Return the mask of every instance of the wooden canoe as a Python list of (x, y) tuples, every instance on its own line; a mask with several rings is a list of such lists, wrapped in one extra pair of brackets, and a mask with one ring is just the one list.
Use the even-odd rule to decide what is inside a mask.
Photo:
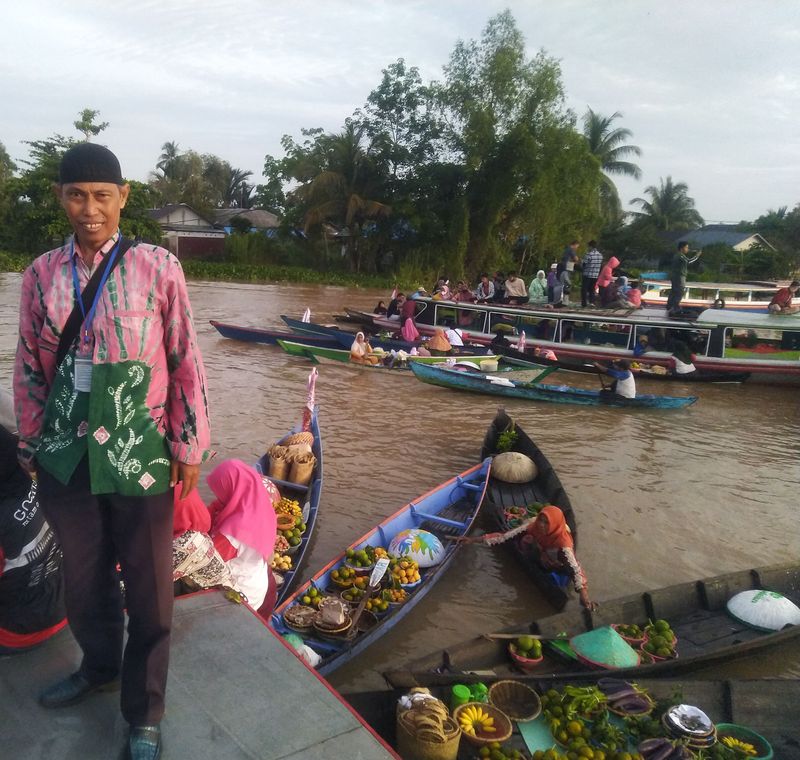
[[(298, 576), (299, 571), (304, 561), (314, 533), (321, 498), (323, 482), (323, 447), (318, 418), (318, 408), (315, 406), (311, 420), (311, 431), (314, 436), (312, 451), (316, 459), (316, 463), (311, 482), (307, 487), (286, 481), (270, 478), (284, 497), (292, 499), (296, 499), (302, 504), (303, 519), (307, 528), (301, 538), (301, 543), (291, 552), (292, 568), (282, 574), (283, 582), (278, 589), (276, 606), (287, 596)], [(265, 453), (255, 465), (258, 472), (265, 476), (269, 475), (269, 460)], [(302, 430), (302, 426), (298, 424), (287, 436)]]
[[(648, 394), (639, 394), (634, 398), (622, 398), (614, 394), (563, 385), (546, 385), (539, 382), (516, 382), (509, 380), (500, 385), (495, 379), (479, 374), (473, 374), (438, 366), (421, 366), (414, 363), (411, 368), (418, 380), (431, 384), (453, 389), (475, 392), (498, 396), (536, 401), (585, 405), (600, 405), (624, 408), (644, 408), (673, 409), (686, 407), (696, 402), (697, 396), (668, 396)], [(549, 368), (542, 368), (543, 373)]]
[[(556, 505), (562, 510), (577, 548), (577, 528), (575, 515), (569, 499), (555, 471), (545, 456), (525, 432), (500, 408), (488, 429), (482, 446), (481, 458), (492, 457), (498, 453), (497, 445), (499, 436), (513, 426), (517, 436), (515, 443), (510, 450), (524, 454), (534, 461), (538, 471), (536, 479), (526, 483), (512, 484), (490, 477), (484, 509), (490, 516), (499, 531), (504, 532), (518, 525), (518, 521), (510, 521), (507, 510), (512, 507), (526, 507), (535, 503)], [(523, 564), (537, 587), (557, 610), (562, 610), (572, 594), (572, 584), (564, 583), (565, 577), (554, 577), (554, 574), (544, 569), (538, 560), (538, 551), (533, 544), (523, 542), (519, 536), (504, 544), (513, 550)]]
[[(356, 551), (367, 546), (388, 548), (391, 541), (399, 532), (413, 528), (421, 528), (435, 534), (442, 541), (445, 552), (441, 561), (433, 567), (420, 569), (421, 579), (417, 586), (407, 590), (408, 596), (404, 603), (392, 606), (370, 629), (360, 632), (351, 640), (330, 641), (330, 637), (321, 638), (314, 631), (302, 634), (305, 643), (323, 658), (317, 670), (323, 675), (328, 674), (368, 646), (384, 633), (394, 627), (430, 590), (450, 565), (460, 548), (460, 544), (449, 539), (465, 535), (470, 531), (484, 497), (490, 470), (490, 460), (485, 460), (437, 487), (403, 507), (348, 547)], [(292, 628), (285, 623), (284, 616), (287, 610), (302, 603), (302, 599), (313, 585), (326, 595), (337, 595), (342, 589), (333, 584), (330, 573), (344, 565), (346, 549), (317, 572), (311, 580), (278, 607), (272, 617), (273, 627), (280, 633), (292, 633)]]
[(649, 620), (667, 619), (677, 637), (677, 657), (621, 670), (592, 670), (566, 654), (569, 648), (562, 643), (546, 642), (544, 660), (527, 674), (521, 675), (512, 663), (507, 651), (508, 639), (477, 637), (427, 655), (385, 675), (393, 686), (440, 685), (512, 677), (530, 680), (577, 680), (606, 675), (641, 678), (654, 676), (675, 677), (701, 667), (745, 656), (800, 636), (800, 626), (793, 626), (777, 632), (767, 633), (753, 629), (736, 620), (726, 612), (726, 601), (741, 591), (755, 589), (777, 591), (796, 603), (800, 602), (800, 563), (790, 563), (735, 572), (606, 601), (594, 613), (581, 609), (573, 609), (533, 622), (526, 632), (524, 625), (506, 629), (505, 634), (528, 632), (550, 638), (566, 634), (567, 638), (601, 626), (621, 623), (643, 625)]
[[(800, 724), (800, 679), (695, 680), (691, 679), (637, 679), (636, 683), (661, 704), (674, 704), (678, 701), (696, 706), (703, 710), (715, 724), (730, 723), (745, 726), (756, 731), (770, 743), (775, 757), (781, 760), (800, 760), (800, 746), (797, 729)], [(396, 690), (345, 692), (343, 697), (391, 746), (396, 747), (396, 717), (397, 701), (407, 690)], [(527, 685), (535, 689), (540, 695), (552, 687), (558, 689), (570, 682), (548, 681), (527, 681)], [(451, 698), (449, 689), (433, 687), (431, 693), (449, 705)], [(508, 745), (522, 748), (521, 738), (516, 730)], [(457, 756), (472, 758), (475, 753), (471, 751)], [(594, 683), (593, 679), (585, 681), (587, 685)]]
[[(381, 364), (373, 365), (355, 363), (350, 361), (350, 350), (338, 348), (325, 348), (308, 344), (304, 342), (278, 340), (278, 345), (291, 355), (318, 360), (332, 361), (349, 365), (361, 369), (368, 369), (389, 370), (387, 366)], [(395, 366), (392, 370), (407, 370), (410, 365), (418, 363), (435, 364), (445, 364), (450, 357), (444, 356), (407, 356), (408, 366)], [(481, 360), (500, 360), (498, 355), (460, 355), (454, 358), (458, 361), (472, 362), (477, 369)]]
[(294, 332), (236, 325), (210, 320), (210, 324), (225, 338), (248, 342), (262, 343), (269, 345), (276, 345), (279, 339), (291, 341), (300, 340), (314, 345), (333, 348), (339, 347), (339, 342), (333, 337), (308, 333), (299, 334)]

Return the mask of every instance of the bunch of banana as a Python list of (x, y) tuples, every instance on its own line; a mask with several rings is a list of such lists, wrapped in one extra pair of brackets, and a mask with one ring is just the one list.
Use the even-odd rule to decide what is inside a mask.
[(423, 700), (415, 700), (413, 706), (402, 714), (402, 719), (407, 729), (420, 740), (435, 743), (444, 743), (459, 730), (456, 725), (450, 718), (448, 710), (444, 703), (437, 699), (425, 699)]
[(474, 705), (469, 705), (459, 712), (458, 718), (460, 726), (465, 733), (475, 736), (477, 732), (488, 733), (495, 733), (494, 718), (481, 707)]
[(289, 514), (296, 516), (302, 515), (302, 509), (298, 501), (282, 497), (278, 503), (274, 505), (275, 512)]

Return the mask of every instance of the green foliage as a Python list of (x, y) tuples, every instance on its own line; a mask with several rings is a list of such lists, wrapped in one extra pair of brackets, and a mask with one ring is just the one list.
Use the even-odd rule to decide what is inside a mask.
[(120, 228), (123, 234), (132, 239), (144, 241), (160, 245), (163, 235), (161, 227), (148, 213), (157, 203), (157, 195), (149, 185), (133, 180), (129, 180), (129, 194), (127, 202), (121, 213)]
[(97, 136), (100, 132), (104, 130), (109, 126), (109, 122), (103, 122), (96, 125), (95, 120), (101, 112), (93, 109), (85, 108), (80, 112), (78, 120), (73, 123), (75, 128), (84, 135), (84, 140), (89, 141), (93, 136)]
[(662, 177), (658, 187), (652, 185), (645, 188), (645, 193), (650, 196), (650, 201), (640, 197), (632, 199), (631, 202), (640, 206), (642, 211), (631, 212), (634, 217), (646, 221), (657, 229), (665, 231), (695, 229), (703, 225), (703, 219), (695, 208), (694, 199), (688, 196), (688, 186), (683, 182), (673, 183), (672, 177), (668, 176), (665, 181)]
[(12, 253), (0, 250), (0, 272), (14, 272), (23, 273), (32, 261), (33, 257), (27, 255)]
[(504, 453), (512, 450), (518, 439), (518, 433), (516, 430), (514, 422), (510, 427), (498, 436), (497, 445), (497, 453)]

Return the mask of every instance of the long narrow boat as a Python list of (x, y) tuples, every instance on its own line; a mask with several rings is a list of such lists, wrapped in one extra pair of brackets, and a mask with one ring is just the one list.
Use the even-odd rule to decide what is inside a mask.
[[(415, 323), (420, 333), (431, 335), (440, 327), (456, 323), (462, 330), (465, 341), (490, 344), (498, 328), (510, 330), (513, 335), (525, 331), (529, 344), (554, 350), (559, 359), (573, 358), (588, 361), (607, 361), (620, 358), (635, 359), (632, 352), (640, 337), (647, 336), (651, 350), (646, 355), (648, 363), (669, 366), (671, 359), (670, 342), (679, 340), (689, 345), (695, 355), (694, 364), (701, 371), (751, 372), (750, 382), (800, 385), (800, 315), (772, 315), (722, 309), (708, 309), (691, 318), (677, 319), (669, 317), (663, 309), (619, 310), (599, 310), (572, 308), (554, 309), (483, 304), (459, 304), (421, 298), (416, 301)], [(396, 328), (396, 322), (377, 317), (375, 324), (383, 328)]]
[[(314, 631), (301, 633), (305, 643), (323, 658), (317, 668), (324, 676), (351, 658), (397, 624), (430, 590), (450, 565), (458, 552), (460, 544), (449, 539), (468, 534), (473, 524), (485, 494), (491, 467), (488, 459), (435, 488), (402, 508), (350, 545), (349, 550), (357, 551), (368, 547), (388, 549), (393, 538), (403, 530), (422, 529), (435, 535), (444, 547), (439, 562), (432, 567), (420, 569), (421, 578), (416, 586), (406, 589), (407, 598), (401, 605), (392, 604), (383, 617), (377, 619), (373, 626), (356, 634), (352, 639), (344, 638), (337, 640), (329, 636), (323, 637)], [(302, 604), (312, 587), (327, 595), (335, 595), (342, 591), (332, 582), (331, 573), (345, 565), (346, 550), (314, 575), (310, 583), (295, 593), (276, 609), (272, 619), (273, 627), (282, 634), (296, 631), (285, 621), (286, 612)]]
[[(687, 282), (681, 302), (681, 306), (708, 308), (718, 307), (736, 311), (767, 312), (769, 304), (780, 286), (776, 283), (754, 282), (733, 283)], [(665, 308), (671, 291), (671, 282), (668, 278), (642, 277), (642, 301), (646, 306)]]
[(210, 323), (223, 337), (240, 341), (261, 343), (276, 346), (279, 339), (291, 341), (300, 340), (317, 346), (335, 348), (339, 347), (339, 341), (333, 337), (308, 333), (300, 334), (283, 330), (275, 330), (236, 325), (210, 320)]
[[(335, 338), (338, 333), (346, 332), (335, 326), (322, 324), (313, 322), (305, 322), (299, 319), (281, 315), (281, 319), (293, 333), (323, 335)], [(348, 333), (353, 336), (353, 332)]]
[[(492, 457), (499, 453), (498, 445), (500, 437), (513, 431), (514, 441), (506, 450), (519, 452), (529, 457), (536, 464), (537, 472), (535, 479), (525, 483), (511, 484), (492, 477), (489, 482), (484, 508), (500, 531), (504, 532), (518, 525), (520, 520), (530, 517), (517, 515), (508, 510), (524, 508), (537, 503), (555, 505), (561, 509), (572, 534), (573, 541), (577, 547), (577, 527), (575, 515), (569, 499), (553, 467), (541, 451), (518, 424), (511, 419), (504, 409), (500, 408), (488, 429), (482, 446), (481, 458)], [(511, 547), (543, 594), (557, 610), (563, 609), (570, 597), (571, 586), (564, 582), (563, 578), (544, 569), (539, 560), (538, 551), (533, 544), (523, 542), (520, 536), (505, 544)]]
[(647, 408), (670, 409), (682, 408), (694, 404), (698, 397), (690, 396), (667, 396), (647, 394), (640, 394), (631, 399), (619, 397), (613, 394), (599, 391), (582, 389), (564, 385), (559, 386), (542, 384), (538, 380), (530, 382), (523, 382), (497, 378), (479, 373), (471, 373), (436, 365), (421, 365), (414, 361), (410, 366), (416, 378), (427, 383), (451, 389), (461, 390), (517, 399), (586, 405), (605, 405), (626, 408)]
[[(334, 349), (315, 346), (305, 343), (279, 340), (278, 344), (290, 355), (301, 356), (305, 358), (322, 359), (348, 364), (361, 368), (384, 369), (389, 369), (382, 365), (374, 365), (354, 364), (350, 363), (350, 350), (338, 348)], [(416, 363), (435, 364), (446, 363), (449, 357), (443, 356), (408, 356), (406, 360), (409, 366)], [(479, 355), (463, 354), (456, 357), (459, 361), (467, 361), (474, 362), (477, 368), (480, 361), (487, 360), (499, 361), (500, 356), (492, 354)], [(394, 369), (407, 369), (407, 367), (398, 366)]]
[[(745, 680), (637, 679), (636, 683), (658, 702), (660, 708), (680, 702), (698, 707), (716, 724), (726, 723), (744, 726), (756, 731), (770, 743), (775, 757), (781, 760), (799, 760), (800, 746), (797, 741), (797, 728), (800, 724), (800, 680), (774, 678)], [(395, 690), (344, 692), (343, 696), (369, 724), (376, 731), (391, 745), (396, 747), (397, 703), (406, 690)], [(570, 682), (534, 681), (525, 682), (542, 696), (549, 688), (561, 689)], [(432, 694), (447, 703), (451, 700), (450, 690), (433, 687)], [(517, 747), (517, 732), (509, 742)], [(540, 736), (546, 741), (550, 732), (543, 732)], [(587, 685), (597, 683), (595, 678), (586, 680)], [(545, 720), (541, 715), (537, 720), (541, 723)]]
[[(315, 529), (322, 492), (323, 480), (323, 446), (318, 417), (318, 409), (315, 405), (311, 418), (310, 431), (314, 437), (312, 452), (316, 459), (316, 465), (309, 485), (305, 486), (286, 481), (270, 478), (284, 497), (296, 500), (302, 504), (303, 521), (307, 528), (301, 537), (301, 543), (291, 552), (292, 568), (282, 573), (283, 582), (278, 589), (276, 605), (280, 603), (287, 595), (298, 576), (299, 571), (305, 559)], [(266, 453), (257, 462), (255, 466), (258, 472), (264, 476), (269, 476), (269, 463)], [(290, 431), (285, 438), (302, 430), (302, 423)]]
[[(436, 684), (445, 684), (511, 677), (538, 681), (577, 680), (614, 674), (623, 677), (678, 676), (704, 666), (730, 661), (785, 642), (800, 635), (800, 624), (770, 633), (759, 631), (736, 620), (726, 612), (726, 602), (739, 592), (754, 589), (778, 592), (796, 603), (800, 602), (800, 563), (789, 563), (736, 572), (667, 587), (603, 602), (596, 612), (574, 609), (536, 621), (525, 631), (548, 638), (542, 663), (530, 666), (529, 673), (520, 674), (508, 655), (508, 639), (480, 636), (431, 653), (385, 675), (390, 683), (397, 687)], [(656, 619), (667, 619), (677, 637), (677, 657), (617, 670), (591, 669), (570, 655), (567, 643), (552, 644), (560, 637), (568, 638), (593, 629), (612, 624), (635, 624), (641, 626)], [(514, 626), (504, 632), (522, 634), (525, 626)]]
[[(688, 375), (677, 375), (673, 371), (665, 370), (657, 363), (661, 371), (654, 371), (644, 357), (640, 357), (634, 361), (640, 366), (630, 368), (636, 378), (661, 381), (726, 384), (739, 384), (745, 382), (751, 374), (724, 370), (698, 370)], [(529, 350), (523, 351), (493, 343), (492, 348), (503, 357), (504, 362), (525, 367), (533, 367), (540, 366), (553, 367), (561, 371), (597, 375), (597, 370), (592, 362), (581, 358), (552, 359)]]

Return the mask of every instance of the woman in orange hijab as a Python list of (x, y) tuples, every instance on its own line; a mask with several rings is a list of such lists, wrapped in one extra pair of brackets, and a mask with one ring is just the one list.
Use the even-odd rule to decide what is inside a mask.
[(482, 536), (461, 539), (468, 543), (483, 543), (487, 545), (497, 545), (522, 534), (521, 540), (525, 543), (535, 544), (539, 551), (539, 562), (545, 569), (560, 572), (569, 575), (579, 596), (582, 606), (590, 610), (596, 610), (598, 605), (589, 599), (586, 576), (575, 554), (573, 539), (562, 510), (555, 506), (549, 505), (542, 508), (535, 517), (504, 533), (489, 533)]

